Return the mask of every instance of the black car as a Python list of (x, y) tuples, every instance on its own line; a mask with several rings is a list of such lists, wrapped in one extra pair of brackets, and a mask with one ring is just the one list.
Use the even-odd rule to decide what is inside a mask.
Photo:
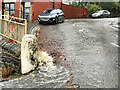
[(65, 18), (64, 14), (61, 9), (46, 9), (42, 14), (38, 16), (38, 20), (39, 24), (44, 23), (50, 23), (57, 24), (59, 22), (64, 22)]

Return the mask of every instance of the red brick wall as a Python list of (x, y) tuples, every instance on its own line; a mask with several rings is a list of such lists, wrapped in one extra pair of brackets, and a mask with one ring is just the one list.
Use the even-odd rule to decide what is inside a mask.
[(60, 9), (61, 7), (61, 2), (55, 2), (55, 8)]
[(85, 17), (83, 14), (85, 10), (86, 12), (86, 10), (81, 8), (75, 7), (69, 5), (63, 4), (62, 8), (65, 15), (65, 18), (69, 19), (78, 18), (86, 18), (86, 14)]
[(32, 21), (37, 20), (38, 20), (38, 15), (39, 15), (45, 10), (48, 8), (52, 8), (53, 4), (50, 2), (32, 2), (32, 9), (31, 13), (32, 17), (31, 16)]
[(19, 13), (20, 3), (19, 1), (21, 0), (16, 0), (15, 4), (15, 8), (16, 12), (15, 10), (15, 16), (18, 17), (19, 17)]
[[(39, 20), (38, 19), (38, 15), (39, 15), (45, 10), (48, 8), (53, 8), (53, 3), (51, 2), (32, 2), (31, 9), (31, 13), (32, 17), (31, 15), (31, 21)], [(83, 15), (84, 11), (86, 11), (86, 10), (81, 8), (75, 7), (69, 5), (63, 4), (62, 8), (65, 15), (66, 20), (67, 19), (80, 18), (85, 18), (87, 17)], [(55, 8), (61, 8), (61, 2), (55, 2)]]

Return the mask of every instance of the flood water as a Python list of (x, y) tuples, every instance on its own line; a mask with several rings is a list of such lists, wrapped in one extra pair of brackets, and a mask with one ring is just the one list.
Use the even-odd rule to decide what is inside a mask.
[(0, 83), (0, 87), (3, 88), (9, 88), (7, 87), (11, 88), (15, 87), (16, 88), (55, 88), (66, 87), (66, 82), (70, 79), (70, 75), (69, 70), (68, 70), (64, 67), (59, 65), (55, 65), (52, 61), (53, 60), (52, 57), (51, 57), (46, 53), (44, 51), (44, 56), (41, 56), (41, 58), (44, 57), (46, 57), (46, 59), (41, 59), (44, 64), (45, 65), (39, 64), (42, 66), (38, 66), (34, 71), (30, 72), (31, 73), (22, 77), (7, 81), (1, 82)]

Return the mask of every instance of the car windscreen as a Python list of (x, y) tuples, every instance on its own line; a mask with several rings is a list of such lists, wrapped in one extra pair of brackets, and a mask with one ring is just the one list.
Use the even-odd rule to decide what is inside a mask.
[(57, 12), (57, 10), (53, 10), (49, 13), (54, 14), (58, 13)]
[(50, 9), (48, 9), (44, 11), (43, 14), (47, 14), (51, 12), (53, 10)]
[(100, 12), (98, 11), (94, 12), (96, 13)]
[(97, 11), (94, 13), (102, 13), (104, 11)]

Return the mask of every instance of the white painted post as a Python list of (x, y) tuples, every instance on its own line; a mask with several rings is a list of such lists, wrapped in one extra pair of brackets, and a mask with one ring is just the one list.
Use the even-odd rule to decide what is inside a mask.
[(2, 11), (0, 11), (0, 19), (2, 19)]
[(1, 28), (2, 19), (1, 21), (2, 17), (2, 11), (0, 11), (0, 32), (1, 34), (1, 30), (2, 26)]
[(32, 70), (34, 70), (37, 65), (37, 60), (38, 62), (37, 58), (38, 60), (38, 45), (37, 38), (33, 35), (28, 34), (24, 36), (22, 40), (21, 47), (21, 70), (22, 74), (24, 74), (30, 72)]

